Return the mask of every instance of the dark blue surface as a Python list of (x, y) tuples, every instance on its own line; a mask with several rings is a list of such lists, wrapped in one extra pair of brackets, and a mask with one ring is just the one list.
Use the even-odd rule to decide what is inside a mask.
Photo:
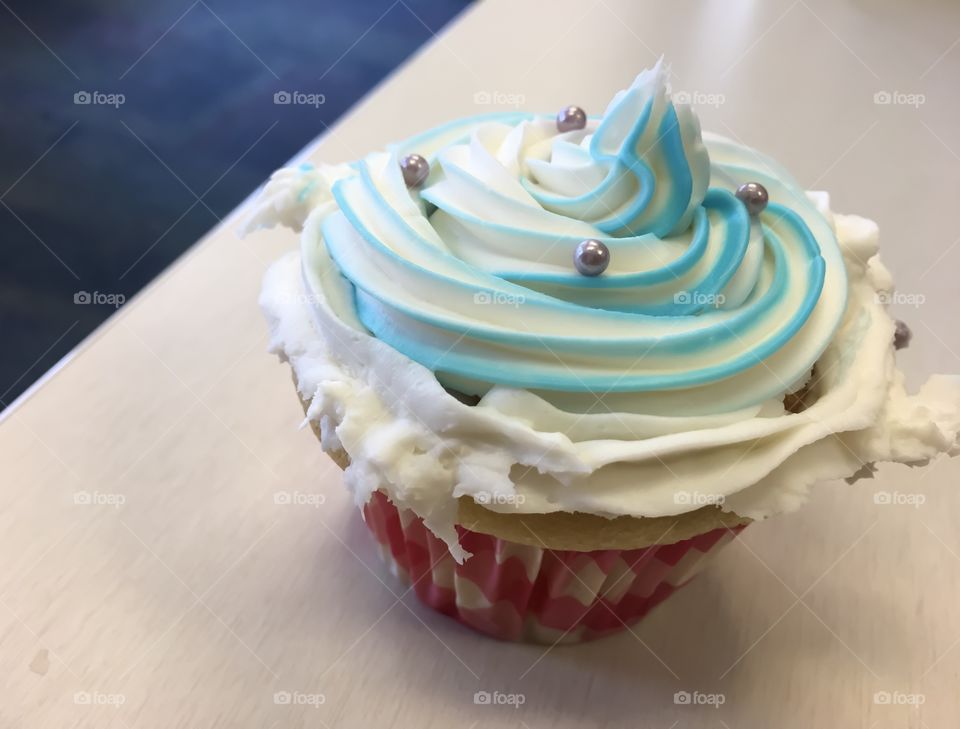
[[(130, 298), (254, 189), (274, 169), (286, 161), (467, 5), (469, 0), (366, 0), (362, 2), (285, 0), (269, 3), (240, 0), (88, 2), (82, 7), (61, 1), (7, 0), (0, 4), (0, 84), (3, 100), (0, 183), (0, 410), (115, 310), (110, 303), (82, 303), (81, 291)], [(320, 106), (274, 104), (274, 95), (281, 91), (323, 94)], [(75, 93), (124, 94), (122, 105), (75, 103)]]

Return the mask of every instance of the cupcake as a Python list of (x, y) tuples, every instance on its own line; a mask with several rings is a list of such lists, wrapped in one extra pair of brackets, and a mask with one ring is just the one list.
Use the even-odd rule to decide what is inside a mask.
[(731, 140), (702, 131), (693, 109), (672, 99), (665, 67), (660, 64), (642, 73), (596, 117), (570, 106), (558, 114), (496, 113), (452, 121), (348, 165), (288, 168), (274, 174), (249, 213), (248, 229), (283, 225), (299, 233), (300, 247), (272, 265), (260, 298), (271, 331), (271, 349), (290, 365), (309, 424), (336, 463), (389, 567), (434, 609), (496, 638), (556, 643), (591, 639), (628, 627), (691, 578), (721, 546), (752, 522), (801, 507), (815, 481), (869, 477), (880, 460), (919, 465), (958, 449), (960, 390), (953, 378), (935, 375), (911, 396), (895, 363), (895, 339), (902, 345), (907, 331), (887, 314), (892, 279), (878, 258), (878, 229), (869, 219), (833, 213), (826, 193), (808, 193), (772, 159)]

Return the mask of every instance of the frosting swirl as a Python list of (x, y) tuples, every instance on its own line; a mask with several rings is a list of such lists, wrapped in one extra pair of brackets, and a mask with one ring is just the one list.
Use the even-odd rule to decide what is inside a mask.
[[(672, 103), (660, 65), (615, 97), (601, 120), (581, 131), (559, 133), (552, 119), (514, 113), (464, 120), (421, 135), (388, 153), (371, 154), (331, 187), (337, 209), (324, 219), (320, 232), (337, 270), (353, 286), (356, 318), (371, 334), (435, 372), (442, 382), (470, 394), (484, 395), (493, 384), (541, 391), (548, 400), (574, 407), (602, 393), (628, 393), (618, 401), (624, 410), (661, 414), (723, 412), (756, 405), (801, 383), (830, 339), (845, 308), (846, 282), (835, 235), (797, 187), (740, 154), (711, 163), (692, 110)], [(610, 248), (612, 264), (602, 277), (584, 278), (571, 266), (571, 251), (585, 238), (598, 238)], [(414, 150), (431, 160), (432, 174), (422, 191), (411, 196), (400, 173), (397, 157)], [(753, 222), (731, 191), (748, 178), (766, 185), (774, 202)]]

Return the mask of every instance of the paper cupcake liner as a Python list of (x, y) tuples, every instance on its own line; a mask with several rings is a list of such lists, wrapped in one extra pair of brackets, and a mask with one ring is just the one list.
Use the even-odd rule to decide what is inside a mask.
[(364, 508), (365, 521), (381, 548), (381, 554), (390, 571), (412, 587), (422, 602), (467, 626), (497, 639), (551, 644), (584, 642), (626, 629), (688, 581), (705, 565), (705, 556), (714, 554), (745, 527), (721, 528), (675, 543), (630, 550), (600, 550), (585, 552), (548, 549), (514, 543), (458, 527), (461, 545), (473, 555), (462, 564), (457, 564), (442, 541), (435, 537), (412, 511), (397, 509), (383, 494), (377, 491)]

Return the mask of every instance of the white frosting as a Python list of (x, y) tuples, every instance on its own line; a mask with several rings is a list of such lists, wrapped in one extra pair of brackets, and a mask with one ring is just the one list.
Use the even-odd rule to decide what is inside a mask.
[(352, 459), (344, 480), (361, 505), (375, 489), (384, 489), (394, 502), (421, 515), (429, 527), (463, 559), (453, 528), (457, 496), (468, 495), (488, 500), (489, 493), (523, 495), (523, 499), (492, 499), (509, 503), (508, 510), (533, 513), (578, 511), (608, 516), (661, 516), (681, 513), (702, 504), (678, 503), (677, 492), (722, 495), (725, 508), (754, 519), (797, 508), (817, 480), (848, 477), (877, 460), (920, 464), (943, 452), (957, 453), (960, 428), (960, 385), (955, 377), (933, 376), (916, 395), (907, 396), (891, 344), (895, 324), (880, 303), (891, 286), (890, 276), (877, 257), (877, 227), (859, 216), (832, 216), (845, 257), (852, 295), (841, 328), (817, 364), (814, 405), (800, 414), (755, 412), (716, 421), (705, 419), (700, 427), (638, 440), (613, 437), (583, 439), (566, 414), (556, 410), (529, 392), (496, 387), (475, 408), (462, 404), (441, 387), (432, 372), (370, 336), (344, 324), (326, 301), (315, 307), (306, 293), (300, 256), (292, 252), (269, 269), (260, 301), (270, 324), (271, 350), (292, 364), (302, 396), (311, 401), (308, 418), (326, 425), (327, 448), (342, 447)]

